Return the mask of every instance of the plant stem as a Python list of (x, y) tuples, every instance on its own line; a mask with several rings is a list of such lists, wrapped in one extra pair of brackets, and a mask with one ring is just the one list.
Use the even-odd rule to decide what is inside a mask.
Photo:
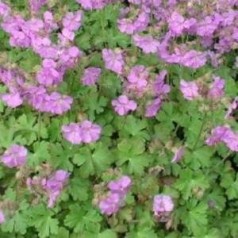
[(192, 150), (196, 150), (195, 149), (198, 143), (202, 133), (206, 120), (207, 116), (207, 112), (205, 112), (203, 119), (202, 124), (200, 128), (200, 130), (197, 138), (192, 149)]

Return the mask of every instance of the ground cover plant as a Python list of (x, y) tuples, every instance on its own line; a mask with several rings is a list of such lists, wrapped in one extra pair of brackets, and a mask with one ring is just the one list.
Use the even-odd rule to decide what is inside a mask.
[(164, 237), (169, 238), (234, 238), (238, 237), (238, 155), (238, 126), (237, 122), (238, 96), (238, 0), (38, 0), (0, 0), (0, 195), (0, 238), (47, 238), (148, 238)]

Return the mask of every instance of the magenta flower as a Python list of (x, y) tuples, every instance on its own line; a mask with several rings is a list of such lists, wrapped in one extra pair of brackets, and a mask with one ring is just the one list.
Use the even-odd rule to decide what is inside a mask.
[(154, 214), (155, 216), (159, 216), (164, 213), (169, 213), (174, 210), (174, 205), (173, 201), (171, 197), (167, 195), (159, 194), (161, 195), (158, 195), (154, 196), (153, 208)]
[(58, 27), (57, 23), (54, 20), (54, 18), (52, 12), (48, 11), (45, 11), (43, 15), (44, 23), (44, 30), (45, 28), (46, 32), (50, 32), (48, 33), (52, 32), (52, 31), (57, 29)]
[(82, 79), (81, 79), (83, 84), (86, 85), (91, 86), (89, 85), (94, 85), (97, 81), (99, 78), (101, 73), (101, 69), (99, 68), (94, 67), (90, 67), (86, 69), (85, 69)]
[(58, 84), (62, 81), (63, 77), (64, 71), (60, 71), (59, 68), (54, 60), (48, 59), (44, 59), (42, 63), (42, 67), (37, 73), (36, 78), (39, 83), (45, 86), (51, 86), (57, 84)]
[(102, 214), (111, 215), (117, 213), (122, 206), (123, 206), (126, 195), (128, 192), (131, 186), (131, 182), (132, 184), (130, 177), (126, 176), (123, 176), (116, 180), (114, 180), (108, 183), (108, 188), (110, 191), (106, 198), (102, 199), (99, 203), (99, 210), (100, 208)]
[(134, 43), (137, 47), (141, 48), (143, 52), (147, 54), (152, 53), (156, 53), (160, 44), (159, 41), (156, 40), (151, 36), (150, 35), (146, 36), (134, 35), (133, 38)]
[(101, 133), (101, 129), (102, 130), (100, 126), (91, 122), (87, 120), (84, 121), (80, 123), (71, 123), (68, 125), (63, 125), (61, 130), (63, 134), (63, 137), (68, 141), (73, 144), (90, 143), (97, 141), (100, 137)]
[(151, 102), (151, 103), (146, 106), (146, 108), (145, 117), (149, 117), (148, 118), (156, 116), (157, 112), (160, 110), (162, 103), (162, 102), (160, 98), (156, 98), (156, 99)]
[(180, 83), (180, 89), (183, 94), (184, 98), (188, 100), (193, 100), (199, 97), (200, 96), (199, 93), (199, 88), (197, 84), (195, 83), (197, 82), (187, 82), (183, 80), (181, 80)]
[(117, 180), (116, 180), (109, 182), (108, 187), (109, 188), (111, 192), (120, 194), (123, 198), (124, 196), (129, 190), (131, 186), (131, 184), (132, 182), (130, 177), (126, 176), (123, 176), (121, 177)]
[(63, 27), (69, 31), (74, 32), (72, 31), (77, 31), (80, 27), (82, 23), (83, 16), (83, 12), (81, 11), (78, 11), (74, 12), (70, 12), (66, 13), (66, 14), (63, 19), (62, 21)]
[(212, 99), (217, 99), (221, 98), (224, 94), (225, 80), (224, 80), (217, 76), (213, 76), (213, 80), (214, 80), (208, 93), (208, 97)]
[(123, 33), (130, 34), (130, 35), (134, 33), (136, 29), (134, 28), (136, 28), (132, 19), (131, 19), (121, 18), (123, 19), (118, 19), (118, 22), (117, 20), (119, 30)]
[(0, 2), (0, 17), (4, 18), (3, 19), (10, 15), (11, 9), (10, 11), (10, 7), (6, 4), (2, 2)]
[(81, 132), (81, 128), (80, 128), (79, 124), (75, 123), (71, 123), (67, 125), (63, 125), (61, 130), (63, 134), (63, 137), (68, 141), (73, 144), (81, 144), (82, 142)]
[(132, 84), (138, 84), (143, 86), (143, 87), (147, 85), (147, 81), (149, 76), (149, 73), (146, 67), (142, 65), (137, 65), (133, 67), (132, 67), (128, 76), (127, 77), (128, 82)]
[(211, 131), (211, 135), (207, 138), (206, 143), (207, 144), (210, 146), (214, 145), (220, 142), (222, 142), (224, 137), (227, 137), (228, 133), (229, 135), (230, 128), (226, 126), (219, 126), (215, 128)]
[(147, 27), (150, 21), (150, 15), (145, 11), (141, 11), (137, 18), (135, 19), (134, 24), (135, 28), (135, 32), (140, 32), (144, 31)]
[(121, 199), (119, 194), (115, 193), (109, 193), (109, 195), (104, 199), (99, 202), (99, 208), (102, 214), (105, 214), (109, 216), (118, 212), (120, 207), (120, 203)]
[(210, 146), (212, 146), (216, 144), (221, 142), (225, 143), (228, 148), (233, 151), (238, 151), (238, 133), (232, 131), (232, 129), (227, 126), (218, 126), (212, 130), (211, 134), (206, 140), (206, 144)]
[(1, 158), (2, 163), (8, 167), (11, 168), (23, 166), (26, 162), (27, 158), (27, 154), (28, 154), (27, 150), (24, 146), (16, 145), (18, 144), (13, 144), (5, 151)]
[(62, 44), (65, 45), (69, 42), (67, 41), (73, 41), (75, 37), (75, 33), (74, 32), (67, 29), (67, 28), (63, 28), (65, 29), (62, 29), (62, 34), (59, 34), (59, 38), (60, 38)]
[(102, 56), (105, 64), (105, 68), (106, 68), (118, 74), (122, 74), (124, 69), (125, 61), (124, 63), (124, 58), (121, 50), (115, 50), (107, 49), (103, 49), (102, 52)]
[(5, 221), (5, 216), (2, 210), (0, 210), (0, 224), (3, 224)]
[(42, 108), (44, 112), (49, 112), (53, 114), (61, 115), (69, 110), (70, 110), (73, 100), (70, 96), (62, 95), (57, 92), (54, 92), (46, 96), (45, 101)]
[(59, 60), (60, 65), (67, 68), (73, 68), (78, 60), (82, 54), (78, 47), (74, 46), (68, 48), (64, 48), (60, 53)]
[(177, 149), (173, 157), (171, 162), (174, 163), (179, 162), (182, 158), (184, 154), (185, 150), (184, 152), (184, 147), (181, 147)]
[(150, 21), (149, 14), (144, 11), (141, 11), (136, 18), (132, 19), (131, 18), (127, 18), (127, 16), (129, 12), (126, 8), (121, 11), (121, 15), (117, 21), (119, 30), (123, 33), (130, 34), (130, 35), (136, 33), (143, 31), (146, 29)]
[(47, 93), (45, 88), (43, 87), (30, 87), (26, 92), (26, 98), (29, 103), (37, 110), (41, 112), (46, 112), (58, 115), (60, 115), (66, 112), (71, 108), (71, 104), (73, 103), (73, 99), (70, 96), (62, 95), (57, 92), (53, 92), (50, 94)]
[(105, 6), (111, 1), (108, 0), (75, 0), (80, 4), (81, 4), (84, 9), (86, 10), (101, 9)]
[(100, 126), (92, 123), (91, 121), (86, 120), (80, 123), (81, 131), (81, 137), (83, 142), (86, 143), (91, 143), (96, 141), (100, 138), (101, 132), (102, 130)]
[(165, 83), (165, 79), (167, 74), (167, 71), (165, 70), (163, 70), (156, 76), (153, 86), (154, 91), (157, 96), (162, 97), (164, 96), (170, 92), (170, 87), (169, 85)]
[(185, 20), (183, 16), (178, 13), (179, 12), (174, 11), (168, 20), (169, 25), (169, 29), (173, 36), (178, 36), (182, 35), (184, 31), (190, 29), (191, 27), (195, 27), (196, 21), (195, 19), (191, 19)]
[(136, 102), (132, 100), (129, 100), (127, 96), (126, 95), (122, 95), (120, 96), (116, 99), (112, 100), (112, 106), (113, 106), (115, 111), (121, 116), (128, 114), (129, 111), (133, 111), (136, 110), (137, 106)]
[(29, 0), (29, 3), (31, 11), (36, 12), (38, 12), (42, 6), (46, 4), (47, 2), (47, 0)]
[(147, 87), (148, 83), (149, 73), (146, 67), (141, 65), (137, 65), (137, 66), (132, 67), (128, 76), (127, 77), (126, 91), (131, 91), (137, 94), (137, 96), (142, 96)]
[(70, 174), (66, 171), (62, 170), (58, 170), (48, 179), (43, 179), (42, 182), (42, 187), (46, 190), (48, 198), (48, 206), (49, 208), (53, 207), (57, 199), (60, 195), (64, 187), (68, 180)]
[(2, 101), (8, 106), (12, 108), (15, 108), (21, 105), (22, 105), (23, 101), (23, 100), (20, 95), (20, 94), (16, 92), (16, 93), (3, 94), (1, 97)]
[(175, 63), (178, 63), (182, 65), (193, 69), (197, 69), (205, 65), (207, 60), (207, 54), (203, 52), (201, 52), (194, 50), (190, 50), (181, 55), (178, 55), (178, 62), (175, 61)]

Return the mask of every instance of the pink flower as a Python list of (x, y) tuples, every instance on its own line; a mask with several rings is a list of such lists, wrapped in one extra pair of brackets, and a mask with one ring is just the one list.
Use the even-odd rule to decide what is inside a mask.
[(21, 105), (22, 105), (23, 101), (23, 100), (20, 95), (20, 94), (16, 92), (17, 93), (11, 93), (2, 95), (1, 98), (4, 103), (6, 103), (6, 105), (12, 108), (15, 108)]
[(156, 53), (160, 44), (158, 40), (153, 39), (153, 37), (149, 35), (147, 36), (134, 35), (133, 38), (134, 44), (138, 47), (142, 49), (144, 53), (148, 54), (151, 53)]
[(188, 30), (196, 24), (196, 20), (192, 18), (193, 19), (187, 19), (189, 20), (184, 19), (184, 17), (178, 13), (179, 12), (174, 11), (168, 20), (169, 25), (169, 29), (173, 35), (174, 36), (178, 36), (182, 35), (185, 30)]
[(110, 191), (106, 198), (102, 199), (99, 203), (99, 210), (100, 208), (102, 214), (111, 215), (117, 213), (122, 206), (124, 205), (124, 201), (127, 194), (131, 186), (131, 181), (130, 177), (126, 176), (123, 176), (118, 179), (110, 182), (109, 181), (108, 187)]
[(64, 71), (60, 71), (59, 68), (54, 60), (50, 59), (44, 59), (42, 63), (42, 67), (41, 68), (37, 73), (36, 78), (39, 83), (45, 86), (50, 86), (58, 84), (62, 81), (63, 77)]
[(91, 121), (86, 120), (80, 123), (81, 133), (81, 137), (83, 142), (86, 143), (91, 143), (96, 141), (100, 138), (101, 132), (102, 130), (100, 126), (92, 123)]
[(74, 32), (67, 29), (67, 28), (63, 28), (65, 29), (62, 29), (62, 35), (61, 33), (59, 37), (60, 37), (62, 42), (73, 41), (75, 37), (75, 33)]
[(48, 179), (43, 179), (42, 182), (42, 187), (46, 190), (48, 198), (49, 198), (48, 202), (48, 206), (49, 208), (53, 207), (57, 199), (60, 195), (64, 187), (68, 180), (70, 174), (66, 171), (62, 170), (58, 170)]
[(97, 141), (100, 137), (101, 133), (101, 129), (102, 130), (100, 126), (91, 122), (87, 120), (84, 121), (80, 123), (71, 123), (68, 125), (63, 125), (61, 130), (63, 134), (63, 137), (68, 141), (73, 144), (90, 143)]
[(27, 157), (27, 150), (24, 146), (16, 145), (18, 144), (13, 144), (5, 151), (1, 158), (3, 164), (10, 168), (18, 167), (22, 166), (26, 163)]
[(99, 209), (100, 209), (102, 214), (105, 214), (109, 216), (118, 212), (120, 207), (120, 203), (121, 199), (119, 194), (115, 193), (109, 193), (109, 195), (104, 199), (99, 202)]
[(0, 210), (0, 224), (3, 224), (5, 221), (5, 216), (2, 210)]
[(86, 69), (85, 69), (82, 79), (82, 83), (85, 85), (89, 85), (87, 86), (93, 85), (95, 84), (100, 76), (101, 72), (101, 69), (96, 67), (90, 67)]
[(75, 123), (71, 123), (67, 125), (63, 125), (61, 130), (63, 134), (63, 137), (68, 141), (73, 144), (80, 144), (82, 142), (81, 133), (81, 129), (79, 125), (80, 124)]
[(158, 195), (154, 196), (153, 209), (155, 217), (161, 215), (161, 213), (169, 213), (173, 210), (174, 206), (174, 204), (172, 198), (170, 196), (161, 194), (162, 195)]
[(232, 129), (227, 126), (218, 126), (212, 130), (211, 135), (207, 138), (206, 143), (207, 145), (212, 146), (216, 144), (221, 142), (225, 143), (228, 148), (233, 151), (238, 151), (238, 133), (234, 132)]
[(217, 76), (213, 76), (213, 80), (214, 80), (208, 93), (208, 97), (212, 99), (217, 99), (221, 98), (224, 94), (225, 81), (219, 77)]
[(170, 92), (170, 87), (169, 85), (165, 83), (165, 79), (167, 74), (167, 71), (165, 70), (163, 70), (156, 76), (153, 86), (154, 91), (157, 96), (162, 97), (164, 96)]
[(123, 197), (129, 190), (131, 186), (131, 182), (132, 184), (130, 177), (127, 176), (123, 176), (121, 177), (117, 180), (116, 180), (109, 182), (108, 187), (109, 188), (111, 192), (120, 194)]
[(193, 100), (199, 97), (200, 96), (199, 93), (199, 88), (197, 84), (195, 83), (197, 82), (187, 82), (183, 80), (181, 80), (180, 83), (180, 89), (183, 94), (184, 98), (188, 100)]
[(207, 55), (206, 53), (193, 50), (189, 50), (191, 51), (187, 51), (187, 52), (180, 56), (179, 63), (183, 65), (184, 66), (194, 69), (200, 68), (201, 67), (205, 65), (207, 60)]
[(45, 101), (43, 105), (42, 103), (42, 108), (44, 112), (49, 112), (53, 114), (61, 115), (69, 110), (70, 110), (73, 100), (70, 96), (62, 95), (57, 92), (53, 92), (45, 97)]
[(83, 16), (83, 12), (81, 11), (78, 11), (74, 12), (70, 12), (66, 13), (66, 14), (63, 19), (62, 21), (63, 27), (69, 31), (73, 32), (74, 31), (75, 31), (79, 29), (82, 23)]
[(151, 102), (151, 103), (146, 106), (145, 118), (146, 117), (152, 117), (156, 116), (157, 112), (160, 110), (162, 103), (161, 99), (160, 98), (156, 98), (156, 99)]
[(5, 17), (9, 16), (11, 11), (9, 6), (6, 4), (2, 2), (0, 2), (0, 17), (7, 18)]
[(143, 94), (148, 84), (149, 73), (146, 67), (141, 65), (137, 65), (137, 66), (132, 67), (127, 78), (128, 83), (126, 85), (126, 89), (127, 91), (131, 91), (135, 93), (139, 96)]
[(126, 95), (122, 95), (120, 96), (116, 99), (112, 100), (112, 106), (113, 106), (115, 111), (121, 116), (128, 114), (129, 111), (133, 111), (136, 110), (137, 106), (136, 102), (132, 100), (129, 100), (127, 96)]
[(80, 3), (85, 10), (101, 9), (105, 6), (107, 6), (105, 5), (111, 1), (107, 0), (75, 0), (79, 3)]
[(46, 4), (47, 2), (47, 0), (29, 0), (29, 4), (31, 9), (31, 11), (36, 12), (38, 12), (42, 6)]
[(124, 58), (121, 50), (115, 50), (107, 49), (103, 49), (102, 52), (102, 56), (105, 64), (105, 68), (106, 68), (118, 74), (122, 74), (124, 69), (125, 61), (124, 63)]
[(184, 154), (184, 147), (179, 147), (181, 148), (178, 148), (174, 155), (174, 156), (171, 162), (174, 163), (179, 162), (183, 156)]

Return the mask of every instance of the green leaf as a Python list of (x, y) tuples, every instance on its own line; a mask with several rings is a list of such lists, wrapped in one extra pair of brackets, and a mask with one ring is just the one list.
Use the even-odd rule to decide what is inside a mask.
[(102, 220), (101, 216), (94, 210), (88, 210), (86, 213), (85, 210), (83, 208), (76, 204), (71, 206), (70, 207), (70, 212), (66, 217), (64, 221), (65, 225), (73, 229), (75, 233), (85, 231), (91, 231), (97, 234), (100, 228), (100, 225), (97, 223), (100, 222)]
[(35, 207), (30, 214), (32, 217), (32, 224), (36, 229), (39, 233), (39, 236), (40, 238), (51, 237), (51, 235), (57, 235), (58, 233), (58, 220), (54, 218), (52, 218), (52, 212), (41, 205)]
[(3, 223), (2, 228), (3, 231), (12, 233), (14, 232), (19, 233), (23, 235), (26, 234), (27, 226), (28, 228), (28, 223), (27, 219), (24, 214), (20, 213), (21, 212), (16, 212), (14, 216), (10, 219)]
[(103, 231), (103, 232), (99, 234), (98, 238), (117, 238), (117, 235), (114, 231), (110, 230), (107, 230)]
[(207, 226), (208, 222), (207, 215), (207, 211), (208, 207), (206, 203), (200, 203), (190, 208), (187, 215), (183, 217), (183, 222), (192, 233), (197, 236), (198, 235), (203, 235), (207, 234)]

